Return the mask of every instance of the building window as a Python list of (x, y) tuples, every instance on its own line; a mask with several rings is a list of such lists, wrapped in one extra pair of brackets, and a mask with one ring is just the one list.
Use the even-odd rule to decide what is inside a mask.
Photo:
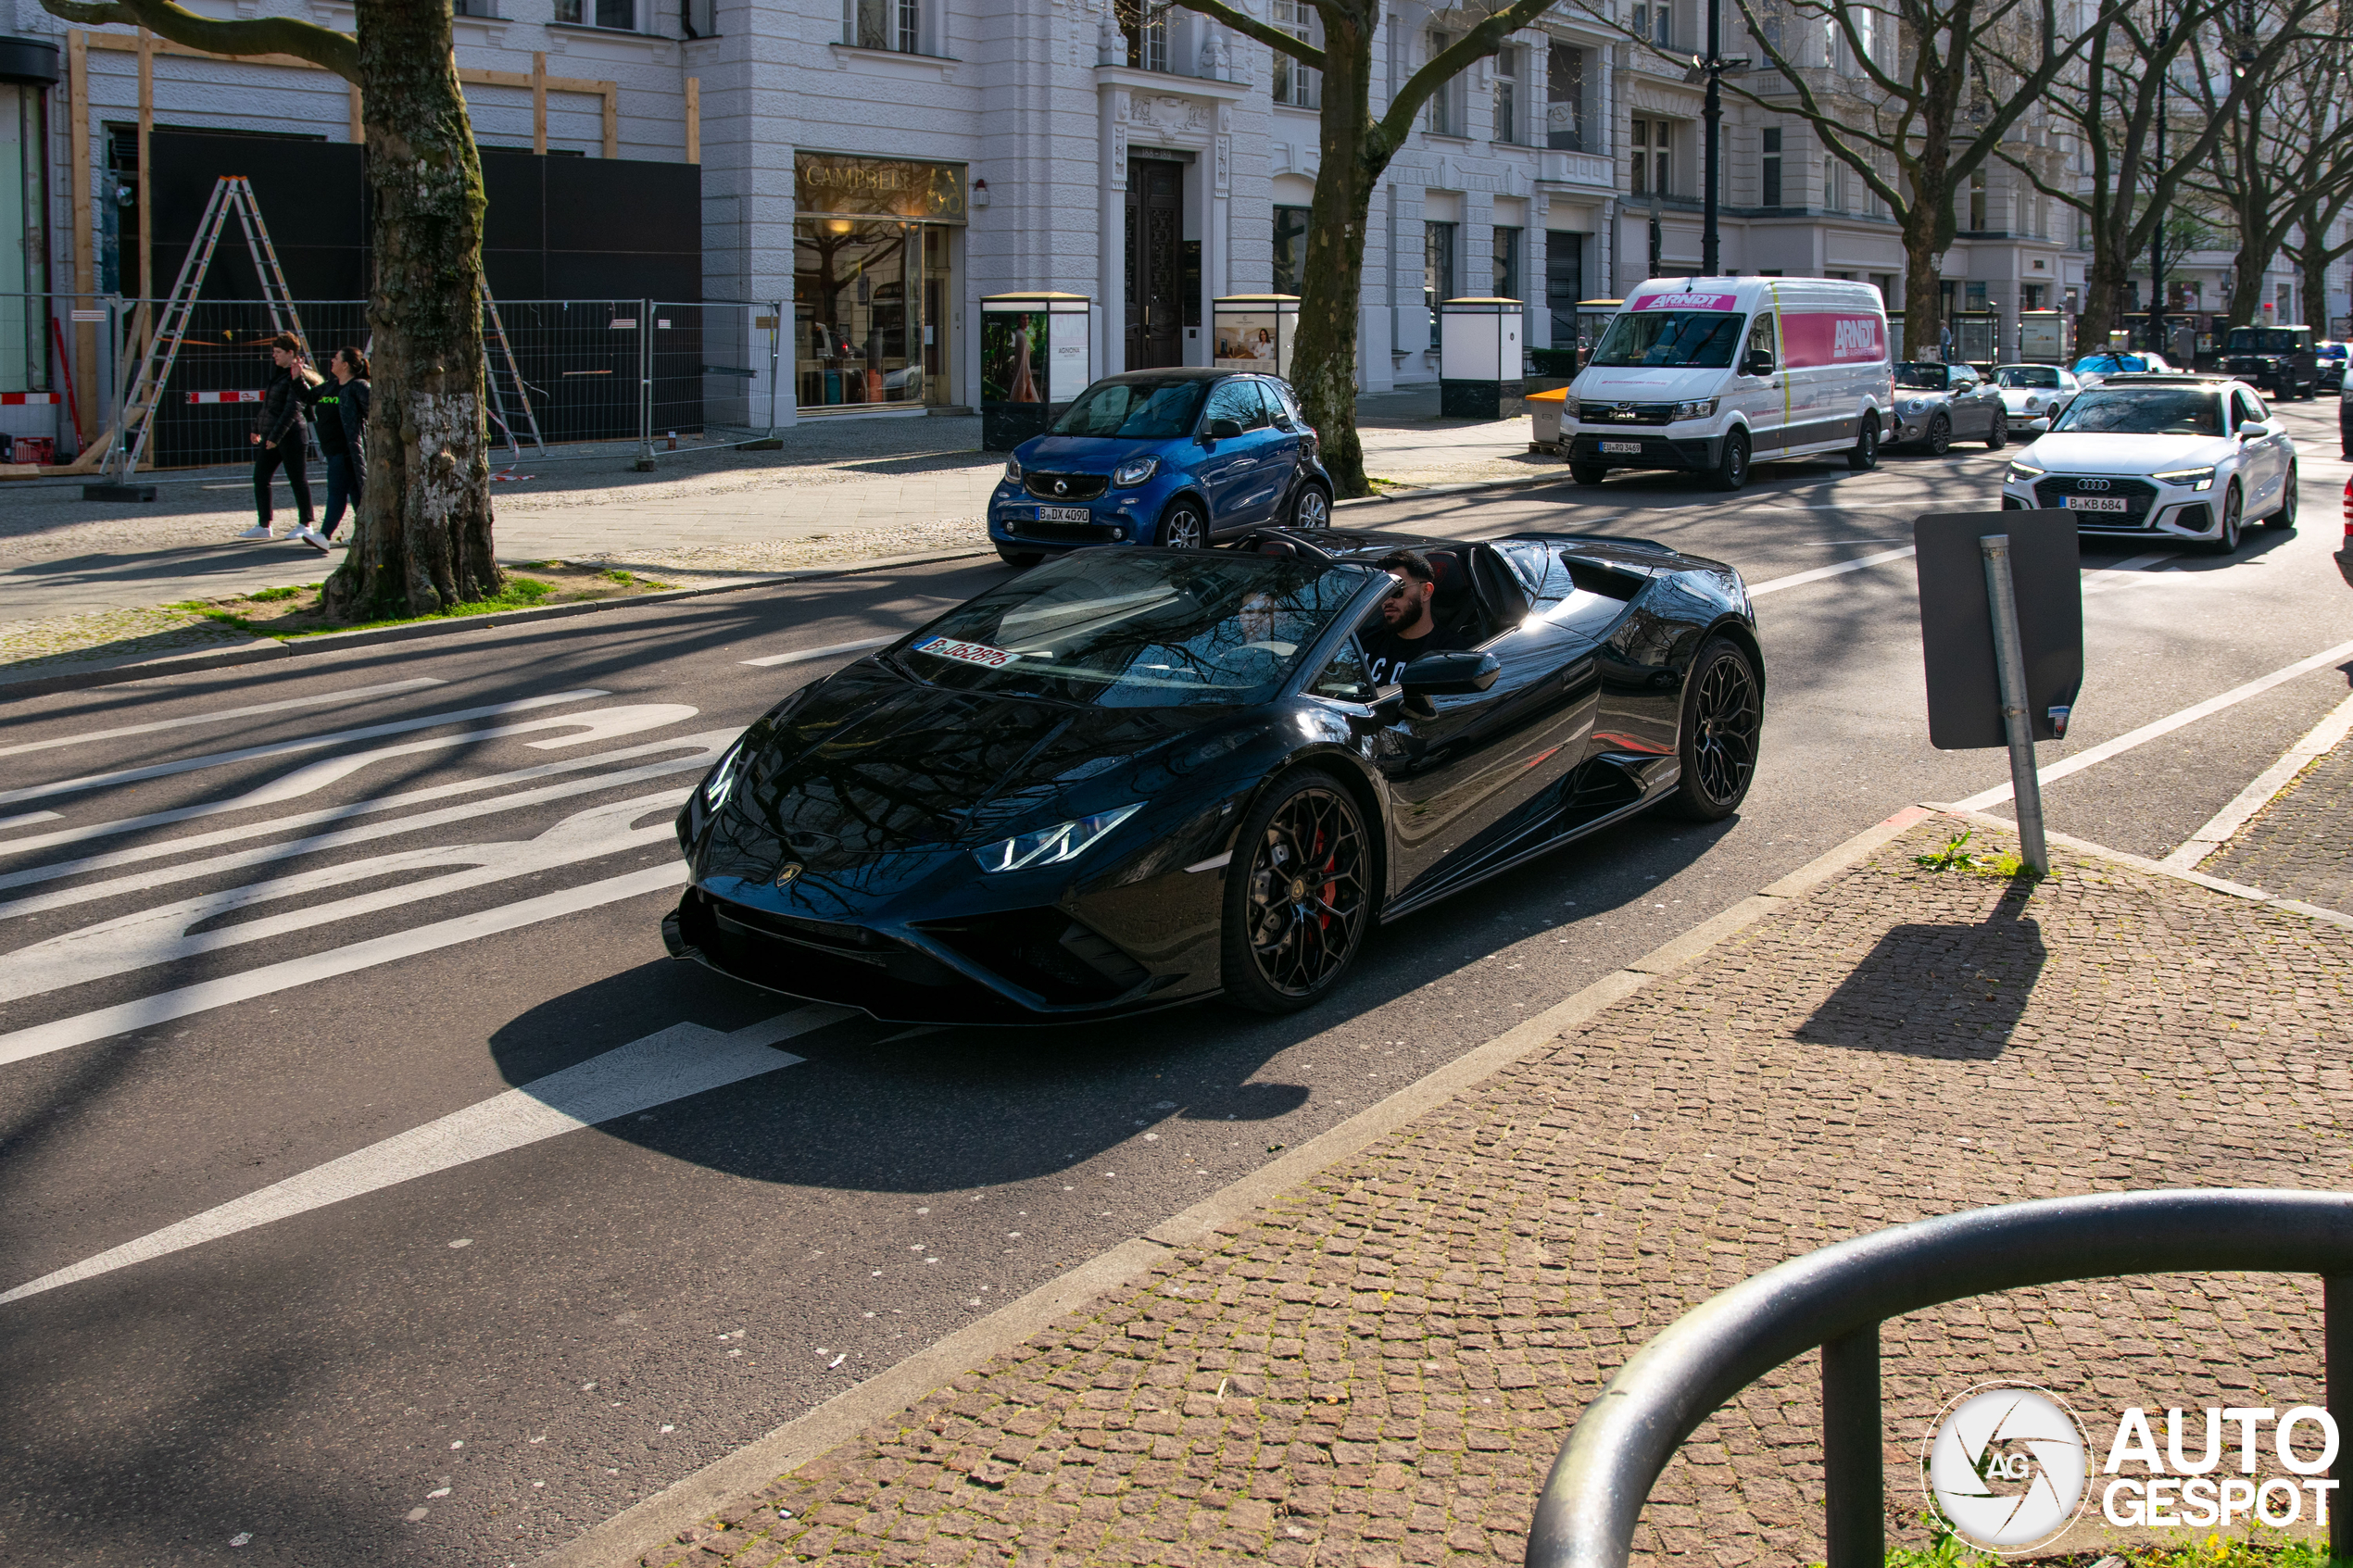
[(1454, 249), (1457, 225), (1452, 222), (1425, 222), (1425, 302), (1429, 320), (1429, 347), (1440, 346), (1440, 303), (1455, 295)]
[(1550, 343), (1554, 348), (1588, 347), (1580, 337), (1577, 307), (1583, 296), (1582, 236), (1575, 232), (1554, 231), (1546, 235), (1546, 299), (1550, 314)]
[(1517, 47), (1504, 47), (1496, 55), (1493, 141), (1514, 144), (1519, 142), (1519, 82), (1521, 52)]
[(2021, 307), (2028, 310), (2039, 310), (2045, 307), (2046, 285), (2032, 283), (2021, 284), (2022, 295)]
[(1631, 120), (1630, 193), (1636, 195), (1671, 194), (1672, 121), (1637, 117)]
[(1986, 171), (1981, 168), (1970, 175), (1968, 192), (1969, 208), (1968, 229), (1973, 232), (1984, 232), (1988, 225), (1988, 191)]
[(1126, 63), (1130, 68), (1160, 72), (1169, 70), (1169, 45), (1166, 9), (1144, 0), (1113, 0), (1113, 13), (1126, 44)]
[(1768, 208), (1779, 208), (1782, 204), (1782, 131), (1776, 126), (1762, 130), (1762, 147), (1760, 164), (1760, 205)]
[(1520, 228), (1497, 226), (1492, 231), (1492, 249), (1493, 297), (1520, 300), (1520, 266), (1523, 232)]
[[(1463, 134), (1455, 100), (1455, 82), (1450, 79), (1431, 95), (1427, 107), (1426, 129), (1431, 134), (1455, 136)], [(1445, 31), (1433, 29), (1427, 33), (1427, 61), (1434, 61), (1455, 41), (1453, 35)]]
[(717, 36), (715, 15), (715, 0), (681, 0), (681, 20), (683, 35), (691, 40)]
[(1823, 160), (1823, 199), (1826, 211), (1843, 213), (1849, 209), (1845, 176), (1847, 171), (1844, 165), (1835, 157), (1826, 157)]
[(920, 0), (849, 0), (849, 41), (862, 48), (910, 54), (922, 53)]
[(1671, 46), (1671, 8), (1667, 0), (1637, 0), (1632, 8), (1632, 32), (1664, 51)]
[[(1279, 53), (1274, 56), (1272, 97), (1275, 102), (1307, 108), (1320, 107), (1320, 71)], [(1273, 24), (1302, 41), (1315, 44), (1317, 32), (1315, 13), (1307, 0), (1273, 0)]]
[(452, 16), (484, 19), (496, 19), (497, 13), (493, 0), (452, 0)]
[(1273, 246), (1274, 293), (1298, 295), (1302, 290), (1307, 235), (1311, 208), (1299, 207), (1278, 206), (1274, 208)]
[(1586, 51), (1556, 42), (1549, 44), (1547, 65), (1546, 145), (1554, 150), (1585, 151), (1583, 132)]
[(636, 26), (635, 0), (555, 0), (554, 19), (560, 22), (634, 31)]

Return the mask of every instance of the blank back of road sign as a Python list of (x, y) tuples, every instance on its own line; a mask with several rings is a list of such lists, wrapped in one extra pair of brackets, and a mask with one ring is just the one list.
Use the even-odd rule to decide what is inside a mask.
[(1931, 744), (1940, 750), (2007, 746), (1981, 537), (2007, 534), (2033, 734), (2037, 741), (2061, 738), (2051, 709), (2073, 709), (2083, 674), (2080, 546), (2075, 519), (2063, 509), (1929, 514), (1915, 521), (1916, 556)]

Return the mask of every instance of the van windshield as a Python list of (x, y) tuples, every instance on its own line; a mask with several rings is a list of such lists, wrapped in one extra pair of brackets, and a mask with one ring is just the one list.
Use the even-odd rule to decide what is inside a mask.
[(1597, 367), (1730, 368), (1747, 319), (1719, 311), (1643, 311), (1622, 313), (1615, 319), (1589, 363)]

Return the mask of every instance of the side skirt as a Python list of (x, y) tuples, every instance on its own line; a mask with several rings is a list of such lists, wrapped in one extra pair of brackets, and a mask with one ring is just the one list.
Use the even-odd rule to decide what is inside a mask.
[(1382, 910), (1378, 918), (1383, 926), (1647, 809), (1676, 786), (1680, 777), (1679, 762), (1660, 771), (1657, 783), (1641, 798), (1564, 830), (1556, 827), (1532, 844), (1521, 840), (1523, 847), (1507, 846), (1494, 852), (1496, 858), (1466, 869), (1459, 877), (1412, 895)]

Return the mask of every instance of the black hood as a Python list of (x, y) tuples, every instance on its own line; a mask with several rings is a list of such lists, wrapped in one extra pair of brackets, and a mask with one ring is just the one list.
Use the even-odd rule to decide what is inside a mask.
[(757, 859), (785, 852), (813, 869), (856, 858), (993, 840), (1035, 824), (1125, 803), (1102, 797), (1125, 775), (1151, 764), (1167, 745), (1210, 726), (1226, 726), (1253, 711), (1233, 707), (1105, 709), (920, 684), (869, 660), (824, 682), (749, 733), (749, 758), (717, 834)]

